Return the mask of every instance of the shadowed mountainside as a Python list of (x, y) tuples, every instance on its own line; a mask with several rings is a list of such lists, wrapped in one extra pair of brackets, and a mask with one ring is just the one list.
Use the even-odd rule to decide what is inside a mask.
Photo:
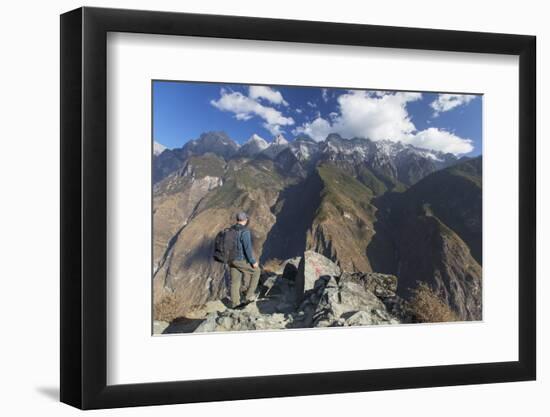
[(457, 313), (462, 320), (481, 320), (481, 270), (482, 194), (481, 183), (482, 161), (479, 157), (431, 174), (401, 194), (391, 193), (383, 195), (375, 203), (378, 208), (378, 218), (375, 224), (376, 234), (368, 249), (368, 255), (377, 271), (399, 275), (399, 294), (407, 299), (420, 282), (424, 282), (437, 291)]

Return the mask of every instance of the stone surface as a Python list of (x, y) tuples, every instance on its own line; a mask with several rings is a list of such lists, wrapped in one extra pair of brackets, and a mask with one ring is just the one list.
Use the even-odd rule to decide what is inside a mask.
[(365, 286), (364, 282), (348, 274), (343, 278), (329, 277), (322, 277), (316, 281), (313, 290), (308, 293), (299, 308), (305, 312), (306, 316), (310, 318), (312, 327), (323, 327), (392, 324), (396, 324), (400, 322), (399, 318), (387, 309), (383, 301)]
[(204, 322), (199, 325), (195, 331), (196, 333), (218, 331), (238, 331), (261, 330), (268, 330), (283, 329), (292, 321), (292, 317), (280, 313), (268, 314), (263, 314), (252, 311), (240, 310), (225, 310), (227, 311), (210, 313)]
[(154, 320), (153, 325), (153, 334), (157, 335), (158, 334), (162, 334), (170, 324), (170, 323), (163, 321)]
[(334, 262), (320, 254), (313, 251), (306, 251), (300, 261), (296, 278), (295, 288), (296, 294), (296, 301), (299, 302), (303, 299), (304, 293), (314, 288), (316, 282), (319, 278), (324, 277), (339, 276), (341, 272), (340, 268)]
[(365, 273), (359, 272), (357, 273), (343, 273), (341, 277), (341, 281), (348, 280), (356, 282), (364, 286), (369, 291), (378, 297), (383, 298), (387, 298), (395, 296), (397, 289), (397, 284), (398, 280), (396, 276), (393, 275), (370, 272)]
[(290, 278), (283, 272), (277, 275), (272, 273), (262, 275), (258, 292), (258, 300), (237, 309), (228, 308), (228, 304), (222, 300), (209, 301), (191, 311), (184, 317), (174, 321), (168, 326), (164, 325), (163, 333), (194, 332), (210, 332), (271, 330), (294, 328), (360, 326), (397, 324), (405, 320), (400, 316), (402, 300), (395, 295), (397, 280), (396, 276), (373, 273), (340, 273), (340, 268), (326, 257), (308, 250), (304, 255), (299, 270), (303, 272), (305, 290), (301, 289), (299, 299), (296, 298), (296, 287), (299, 283), (299, 272), (296, 279)]

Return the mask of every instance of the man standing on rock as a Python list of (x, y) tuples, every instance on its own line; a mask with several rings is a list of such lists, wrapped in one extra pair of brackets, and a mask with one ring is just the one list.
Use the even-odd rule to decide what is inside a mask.
[(231, 284), (230, 294), (232, 307), (234, 308), (241, 305), (240, 299), (241, 287), (245, 282), (249, 283), (246, 295), (245, 305), (255, 300), (255, 293), (258, 285), (260, 274), (259, 264), (256, 260), (253, 253), (251, 237), (251, 233), (247, 226), (249, 219), (248, 215), (244, 212), (239, 212), (236, 216), (237, 223), (233, 226), (237, 231), (237, 239), (236, 256), (229, 264), (230, 268)]

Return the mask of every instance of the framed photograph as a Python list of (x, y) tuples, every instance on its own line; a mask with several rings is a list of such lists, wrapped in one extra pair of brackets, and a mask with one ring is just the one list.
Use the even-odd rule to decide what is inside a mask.
[(84, 7), (61, 15), (61, 402), (87, 409), (533, 380), (536, 376), (535, 175), (535, 37), (531, 36), (241, 17), (94, 8)]

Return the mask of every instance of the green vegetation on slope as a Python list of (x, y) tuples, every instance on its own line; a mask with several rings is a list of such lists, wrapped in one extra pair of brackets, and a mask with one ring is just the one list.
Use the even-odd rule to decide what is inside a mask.
[(202, 178), (207, 176), (214, 177), (221, 177), (224, 175), (224, 171), (225, 161), (221, 158), (211, 153), (200, 156), (191, 156), (188, 163), (192, 168), (196, 178)]
[(357, 174), (357, 180), (370, 189), (376, 196), (381, 195), (385, 193), (388, 189), (388, 188), (384, 182), (383, 182), (374, 174), (368, 168), (364, 167), (360, 167)]
[(234, 180), (227, 180), (222, 186), (217, 188), (210, 193), (204, 205), (204, 209), (228, 208), (239, 204), (247, 195), (246, 191), (239, 188)]
[(460, 176), (472, 182), (476, 185), (481, 188), (482, 186), (482, 158), (480, 155), (479, 157), (463, 162), (448, 168), (443, 171), (447, 171), (453, 175)]
[(354, 213), (358, 210), (365, 211), (370, 219), (374, 221), (374, 208), (370, 204), (374, 196), (373, 191), (351, 176), (329, 163), (323, 163), (317, 167), (317, 172), (323, 182), (324, 186), (321, 194), (322, 200), (318, 215), (318, 220), (322, 221), (329, 215), (327, 205), (331, 205), (339, 210), (341, 216), (346, 212)]
[(260, 160), (253, 160), (243, 164), (233, 163), (229, 164), (228, 175), (230, 178), (234, 179), (240, 188), (249, 190), (258, 189), (275, 191), (283, 188), (285, 184), (285, 180), (281, 176), (274, 167), (272, 161)]
[(406, 190), (407, 186), (398, 180), (391, 177), (385, 174), (380, 172), (376, 172), (376, 176), (386, 187), (388, 191), (397, 192), (402, 192)]
[(224, 184), (213, 191), (206, 202), (203, 208), (222, 208), (237, 207), (242, 205), (244, 200), (252, 193), (256, 191), (271, 193), (278, 193), (285, 185), (285, 181), (273, 168), (271, 161), (253, 161), (242, 163), (231, 161), (223, 178)]

